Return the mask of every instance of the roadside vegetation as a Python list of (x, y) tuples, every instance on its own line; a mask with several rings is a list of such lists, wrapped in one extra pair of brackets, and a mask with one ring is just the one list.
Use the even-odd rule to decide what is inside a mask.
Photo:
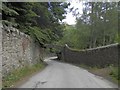
[(111, 44), (118, 43), (120, 40), (120, 38), (118, 34), (118, 18), (119, 20), (118, 13), (119, 13), (118, 8), (118, 3), (114, 2), (84, 2), (83, 5), (84, 6), (82, 12), (82, 14), (79, 13), (79, 10), (74, 11), (73, 13), (76, 17), (76, 24), (74, 25), (67, 25), (66, 23), (66, 26), (63, 32), (63, 38), (60, 40), (59, 40), (58, 44), (62, 45), (66, 44), (72, 48), (76, 50), (77, 49), (81, 50), (84, 49), (94, 48)]
[[(59, 40), (63, 35), (62, 34), (64, 28), (64, 24), (62, 24), (62, 20), (65, 19), (66, 16), (64, 15), (68, 12), (65, 10), (70, 4), (71, 3), (61, 2), (2, 2), (2, 8), (0, 9), (2, 12), (2, 23), (4, 28), (9, 28), (13, 27), (16, 28), (22, 32), (30, 36), (34, 41), (39, 43), (41, 48), (45, 48), (45, 45), (48, 44), (54, 43), (54, 42)], [(27, 66), (14, 71), (4, 78), (3, 79), (3, 87), (12, 87), (15, 83), (28, 75), (29, 75), (42, 69), (43, 67), (44, 69), (44, 65), (43, 63), (39, 63), (41, 64), (34, 65), (30, 67)]]
[(15, 87), (16, 83), (21, 81), (25, 79), (25, 78), (30, 76), (34, 74), (34, 73), (38, 73), (36, 72), (43, 70), (41, 69), (45, 68), (46, 64), (44, 63), (38, 63), (40, 64), (36, 64), (31, 66), (26, 66), (22, 68), (17, 69), (12, 72), (7, 76), (3, 79), (2, 84), (2, 88), (6, 88)]
[(64, 9), (67, 9), (70, 4), (71, 3), (61, 2), (3, 2), (2, 5), (2, 23), (4, 27), (8, 26), (9, 27), (14, 27), (21, 31), (22, 32), (32, 37), (35, 41), (40, 43), (41, 47), (44, 47), (45, 44), (50, 44), (54, 42), (59, 40), (62, 36), (62, 33), (64, 28), (64, 24), (62, 24), (62, 20), (65, 19), (66, 16), (64, 15), (68, 12)]
[(96, 66), (92, 67), (82, 64), (80, 65), (78, 65), (78, 66), (86, 69), (90, 72), (94, 74), (105, 78), (113, 82), (114, 83), (119, 84), (120, 86), (120, 77), (119, 73), (120, 67), (115, 66), (111, 65), (103, 68), (99, 67)]
[(112, 66), (110, 67), (111, 71), (109, 75), (110, 75), (114, 78), (113, 79), (117, 81), (120, 86), (120, 74), (119, 73), (120, 67), (116, 67)]
[[(82, 14), (80, 14), (79, 9), (76, 9), (73, 13), (76, 17), (76, 24), (74, 25), (64, 25), (66, 26), (63, 32), (63, 36), (62, 39), (57, 42), (58, 45), (63, 45), (67, 44), (70, 48), (72, 50), (79, 51), (98, 47), (112, 44), (116, 43), (120, 43), (120, 37), (118, 33), (118, 23), (119, 19), (120, 19), (118, 15), (120, 12), (118, 9), (119, 8), (120, 8), (119, 2), (119, 4), (115, 2), (83, 2), (83, 6)], [(118, 75), (118, 67), (113, 66), (109, 66), (105, 68), (101, 68), (96, 66), (97, 67), (91, 67), (84, 65), (79, 65), (87, 69), (91, 72), (98, 75), (105, 77), (110, 78), (117, 83), (119, 80), (120, 82), (120, 75)]]
[[(120, 42), (120, 38), (118, 34), (118, 23), (119, 19), (118, 15), (120, 12), (120, 10), (117, 9), (120, 8), (120, 6), (117, 2), (86, 2), (86, 1), (82, 3), (83, 5), (82, 14), (80, 14), (79, 9), (72, 7), (74, 8), (68, 8), (69, 7), (70, 3), (60, 2), (12, 2), (3, 2), (2, 5), (2, 22), (4, 26), (13, 27), (17, 28), (22, 32), (31, 36), (35, 41), (40, 43), (41, 47), (43, 47), (47, 44), (56, 44), (62, 46), (66, 44), (75, 50), (80, 50), (98, 47), (98, 46), (102, 46)], [(3, 83), (3, 87), (10, 87), (13, 85), (22, 78), (37, 71), (38, 71), (44, 67), (44, 66), (41, 62), (41, 64), (34, 65), (31, 67), (25, 67), (18, 70), (13, 71), (11, 74), (4, 78)], [(99, 74), (107, 73), (105, 75), (113, 77), (116, 80), (120, 80), (120, 75), (119, 77), (117, 67), (111, 66), (107, 68), (103, 68), (93, 67), (93, 68), (86, 66), (82, 66), (86, 68), (92, 72)], [(62, 20), (66, 18), (67, 8), (69, 12), (74, 12), (72, 13), (76, 18), (76, 24), (74, 25), (68, 25), (67, 23), (63, 23)]]

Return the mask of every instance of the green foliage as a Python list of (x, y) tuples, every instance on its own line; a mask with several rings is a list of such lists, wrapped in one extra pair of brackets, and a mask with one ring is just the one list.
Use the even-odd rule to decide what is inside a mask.
[(14, 83), (15, 85), (16, 83), (17, 82), (24, 79), (24, 77), (28, 76), (27, 77), (29, 76), (27, 75), (30, 75), (38, 71), (39, 71), (45, 67), (46, 66), (42, 63), (38, 63), (40, 64), (36, 64), (32, 66), (27, 66), (13, 71), (10, 75), (6, 76), (3, 80), (2, 85), (3, 88), (7, 88), (14, 87)]
[(45, 42), (49, 42), (49, 37), (48, 39), (47, 34), (43, 33), (44, 31), (43, 32), (40, 28), (36, 27), (31, 28), (31, 31), (34, 31), (30, 33), (34, 33), (33, 34), (36, 38), (39, 42), (40, 40), (40, 43), (44, 44)]
[(120, 69), (119, 67), (110, 66), (111, 71), (110, 74), (111, 76), (120, 81), (119, 69)]
[(85, 2), (83, 3), (84, 7), (83, 10), (83, 14), (81, 16), (77, 16), (77, 14), (75, 14), (77, 18), (77, 22), (75, 26), (70, 26), (66, 25), (66, 30), (64, 30), (64, 35), (62, 39), (59, 43), (60, 44), (68, 44), (68, 46), (69, 46), (76, 49), (81, 49), (94, 48), (99, 46), (110, 45), (108, 44), (118, 43), (120, 39), (119, 40), (118, 29), (118, 8), (117, 3), (113, 2)]
[(15, 15), (19, 15), (16, 11), (8, 7), (4, 4), (2, 4), (2, 9), (6, 15), (11, 15), (9, 16)]
[[(62, 31), (64, 27), (63, 26), (60, 22), (61, 21), (66, 17), (62, 15), (66, 13), (65, 9), (69, 7), (67, 6), (70, 4), (59, 2), (54, 2), (56, 3), (50, 2), (3, 2), (3, 6), (2, 13), (3, 24), (7, 25), (8, 26), (13, 26), (17, 28), (21, 31), (27, 34), (32, 36), (35, 40), (36, 41), (40, 42), (43, 45), (47, 43), (51, 43), (58, 40), (62, 37)], [(9, 22), (6, 22), (7, 21)]]
[(112, 81), (117, 84), (120, 84), (120, 77), (119, 73), (120, 67), (111, 65), (103, 68), (96, 66), (92, 67), (82, 64), (79, 65), (79, 66), (86, 69), (90, 72), (95, 74), (106, 78), (107, 77), (111, 78)]

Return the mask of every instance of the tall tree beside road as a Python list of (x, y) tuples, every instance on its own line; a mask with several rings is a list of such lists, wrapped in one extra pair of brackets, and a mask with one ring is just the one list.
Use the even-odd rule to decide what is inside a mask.
[[(92, 48), (100, 46), (102, 46), (115, 43), (118, 42), (119, 37), (118, 36), (118, 3), (114, 2), (85, 2), (83, 3), (84, 7), (83, 10), (83, 14), (80, 16), (76, 14), (77, 20), (77, 22), (75, 26), (73, 26), (74, 28), (75, 30), (70, 31), (72, 30), (65, 28), (68, 29), (64, 32), (67, 32), (63, 38), (65, 37), (67, 38), (66, 36), (74, 38), (75, 39), (71, 39), (71, 41), (67, 41), (67, 42), (70, 47), (71, 45), (75, 48), (82, 49), (88, 48)], [(66, 43), (65, 39), (64, 38), (63, 43)], [(71, 33), (72, 34), (69, 34), (67, 33)], [(72, 26), (68, 26), (71, 27), (73, 27)], [(74, 41), (74, 44), (71, 44), (73, 43)], [(68, 27), (67, 24), (66, 26)], [(72, 36), (69, 36), (70, 35)], [(62, 43), (62, 40), (61, 41)]]
[(42, 45), (46, 44), (47, 43), (52, 43), (52, 42), (57, 40), (61, 38), (62, 36), (62, 31), (64, 27), (60, 22), (65, 18), (64, 14), (66, 13), (66, 10), (64, 9), (68, 8), (69, 4), (68, 2), (68, 4), (64, 2), (65, 3), (59, 2), (3, 2), (2, 7), (2, 14), (3, 24), (6, 25), (13, 26), (20, 29), (23, 32), (27, 34), (32, 36), (35, 40), (36, 41), (37, 41)]

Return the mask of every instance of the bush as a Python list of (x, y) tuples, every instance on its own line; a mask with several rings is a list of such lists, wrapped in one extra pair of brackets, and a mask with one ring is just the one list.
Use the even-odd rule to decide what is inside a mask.
[(111, 71), (110, 74), (111, 76), (118, 80), (120, 80), (120, 76), (118, 72), (119, 72), (120, 68), (120, 67), (118, 67), (110, 66)]

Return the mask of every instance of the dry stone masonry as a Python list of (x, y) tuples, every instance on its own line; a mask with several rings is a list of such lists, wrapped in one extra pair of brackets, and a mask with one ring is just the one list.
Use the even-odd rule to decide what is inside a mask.
[[(43, 60), (44, 54), (44, 49), (40, 47), (39, 43), (35, 42), (34, 41), (31, 37), (27, 35), (14, 28), (10, 27), (12, 28), (5, 27), (7, 28), (4, 27), (4, 29), (2, 26), (1, 30), (0, 35), (2, 35), (2, 39), (1, 37), (0, 40), (2, 40), (2, 75), (3, 77), (10, 73), (10, 72), (14, 70), (22, 67), (31, 65), (41, 62), (42, 58)], [(1, 56), (1, 52), (0, 54)]]
[[(2, 88), (2, 30), (0, 29), (0, 89)], [(0, 28), (2, 27), (2, 24), (0, 22)]]
[(112, 64), (116, 66), (118, 66), (119, 61), (119, 57), (120, 45), (118, 44), (113, 44), (109, 45), (96, 48), (84, 50), (79, 51), (75, 50), (73, 50), (66, 45), (63, 49), (61, 53), (61, 55), (59, 55), (60, 58), (66, 62), (78, 64), (82, 64), (90, 66), (95, 66), (104, 67), (109, 65), (113, 65)]

